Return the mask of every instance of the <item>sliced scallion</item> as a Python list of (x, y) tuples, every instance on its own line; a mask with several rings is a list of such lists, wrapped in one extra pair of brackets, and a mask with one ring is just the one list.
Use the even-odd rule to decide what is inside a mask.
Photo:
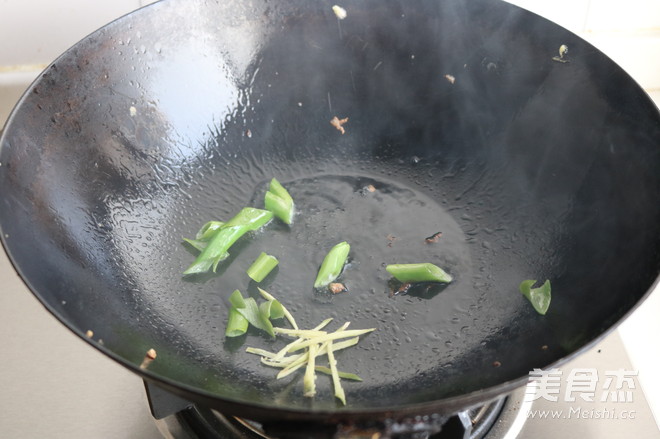
[(274, 256), (266, 254), (265, 252), (262, 252), (252, 265), (247, 269), (247, 274), (250, 278), (256, 282), (260, 282), (277, 266), (279, 262)]
[(204, 241), (210, 240), (214, 235), (225, 223), (220, 221), (209, 221), (202, 226), (196, 235), (196, 239)]
[(184, 273), (184, 275), (203, 273), (211, 270), (215, 271), (219, 262), (223, 260), (227, 257), (227, 250), (241, 237), (249, 231), (257, 230), (271, 220), (274, 214), (270, 211), (252, 208), (244, 208), (233, 218), (218, 229), (200, 254), (193, 263)]
[(520, 284), (519, 289), (522, 294), (528, 299), (536, 311), (541, 315), (545, 315), (549, 307), (551, 300), (551, 288), (550, 281), (546, 280), (542, 286), (537, 288), (531, 288), (536, 282), (536, 280), (525, 280)]
[(284, 308), (279, 301), (275, 300), (263, 302), (259, 305), (259, 310), (263, 319), (279, 319), (284, 317)]
[(293, 203), (292, 197), (289, 193), (281, 184), (276, 178), (273, 178), (270, 183), (269, 187), (269, 191), (275, 195), (285, 200), (290, 200), (291, 203)]
[(273, 337), (275, 336), (273, 329), (273, 325), (268, 318), (264, 318), (262, 313), (254, 298), (249, 297), (244, 300), (246, 306), (236, 310), (239, 312), (247, 319), (249, 323), (255, 327), (264, 331)]
[[(294, 329), (298, 329), (298, 326), (292, 314), (282, 305), (284, 316), (289, 322), (293, 327)], [(260, 288), (258, 288), (258, 290), (264, 299), (269, 300), (269, 301), (276, 300), (275, 297), (270, 294), (264, 290)]]
[(189, 244), (200, 252), (204, 250), (208, 244), (208, 242), (217, 232), (224, 224), (223, 222), (219, 221), (210, 221), (205, 224), (202, 227), (197, 233), (195, 239), (182, 238)]
[(265, 202), (265, 208), (275, 214), (275, 216), (287, 224), (291, 224), (293, 219), (295, 209), (293, 199), (285, 188), (274, 178), (270, 182), (269, 190), (265, 195), (264, 204)]
[(238, 311), (238, 309), (232, 307), (229, 312), (228, 320), (225, 335), (228, 337), (236, 337), (245, 334), (248, 328), (249, 324), (248, 320)]
[(245, 308), (246, 305), (243, 297), (239, 290), (235, 290), (230, 297), (229, 300), (231, 304), (234, 308)]
[(413, 264), (392, 264), (386, 266), (386, 270), (398, 280), (405, 283), (412, 282), (437, 282), (448, 283), (452, 281), (452, 277), (438, 266), (430, 263), (415, 263)]
[(344, 241), (334, 246), (325, 257), (319, 270), (314, 286), (316, 288), (322, 288), (327, 286), (339, 276), (346, 262), (350, 249), (350, 245)]

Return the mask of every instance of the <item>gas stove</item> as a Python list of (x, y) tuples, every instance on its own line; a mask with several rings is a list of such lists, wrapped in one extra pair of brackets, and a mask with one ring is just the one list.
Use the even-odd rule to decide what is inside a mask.
[(322, 438), (349, 439), (361, 438), (396, 439), (446, 439), (450, 438), (471, 439), (499, 439), (507, 437), (516, 437), (524, 423), (524, 414), (529, 404), (525, 402), (525, 388), (521, 388), (509, 395), (479, 406), (459, 412), (450, 416), (418, 416), (395, 422), (377, 422), (360, 426), (351, 425), (343, 426), (322, 426), (307, 425), (303, 428), (285, 424), (268, 425), (240, 418), (223, 415), (215, 411), (192, 405), (174, 414), (162, 418), (156, 421), (159, 430), (165, 438), (178, 439), (218, 439), (223, 438), (268, 439), (272, 438), (289, 439)]

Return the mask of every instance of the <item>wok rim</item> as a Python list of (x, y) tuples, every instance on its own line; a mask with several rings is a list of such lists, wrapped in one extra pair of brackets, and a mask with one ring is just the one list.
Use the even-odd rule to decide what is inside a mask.
[[(87, 337), (83, 331), (78, 329), (60, 313), (35, 289), (24, 275), (12, 256), (0, 222), (0, 242), (11, 266), (24, 285), (47, 311), (68, 329), (89, 345), (141, 378), (154, 384), (193, 403), (199, 403), (226, 414), (240, 416), (257, 421), (267, 420), (316, 421), (330, 423), (359, 420), (396, 419), (412, 415), (435, 414), (452, 414), (506, 395), (528, 383), (529, 374), (496, 385), (460, 395), (423, 402), (375, 408), (338, 408), (334, 410), (320, 409), (316, 410), (292, 407), (275, 407), (261, 403), (236, 400), (157, 374), (148, 369), (143, 369), (96, 341)], [(4, 125), (0, 129), (0, 154), (10, 127), (34, 89), (42, 80), (45, 73), (76, 49), (81, 44), (102, 31), (134, 14), (149, 8), (156, 8), (163, 2), (159, 1), (138, 8), (115, 19), (83, 37), (57, 57), (42, 70), (25, 90), (11, 111)], [(586, 353), (609, 336), (643, 304), (656, 290), (660, 291), (660, 271), (650, 286), (636, 302), (613, 323), (599, 334), (572, 352), (543, 367), (543, 370), (559, 367)], [(505, 2), (508, 7), (512, 7), (538, 19), (549, 21), (554, 25), (563, 29), (582, 41), (596, 52), (606, 58), (611, 65), (625, 75), (627, 80), (635, 85), (654, 109), (660, 122), (660, 107), (631, 75), (601, 50), (583, 38), (542, 16), (513, 4)]]

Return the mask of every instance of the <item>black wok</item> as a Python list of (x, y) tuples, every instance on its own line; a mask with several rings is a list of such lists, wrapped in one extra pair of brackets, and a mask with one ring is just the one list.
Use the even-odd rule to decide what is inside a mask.
[[(193, 401), (254, 419), (344, 420), (457, 410), (501, 395), (524, 383), (530, 369), (562, 363), (595, 342), (635, 308), (657, 281), (660, 264), (660, 122), (657, 110), (635, 82), (602, 53), (562, 28), (511, 5), (493, 1), (363, 1), (346, 3), (347, 19), (339, 21), (327, 1), (218, 2), (172, 0), (158, 3), (122, 18), (84, 39), (47, 68), (27, 92), (10, 118), (0, 144), (0, 221), (3, 244), (21, 277), (49, 311), (81, 337), (92, 329), (90, 344), (148, 380)], [(312, 327), (328, 316), (357, 328), (379, 328), (339, 358), (341, 368), (361, 374), (365, 382), (345, 384), (349, 405), (341, 408), (332, 397), (330, 379), (318, 378), (319, 394), (314, 400), (302, 397), (300, 375), (277, 382), (274, 371), (243, 351), (247, 345), (276, 349), (284, 344), (253, 332), (240, 339), (224, 339), (229, 294), (235, 289), (256, 296), (256, 287), (243, 272), (262, 250), (279, 257), (281, 265), (262, 285), (293, 311), (302, 326)], [(210, 219), (227, 220), (245, 206), (262, 207), (264, 189), (272, 176), (288, 187), (300, 211), (291, 228), (275, 221), (260, 232), (242, 237), (216, 275), (186, 278), (181, 274), (195, 256), (181, 241)], [(434, 262), (455, 276), (452, 284), (391, 297), (385, 263)], [(343, 239), (352, 244), (351, 260), (343, 276), (351, 292), (335, 296), (314, 293), (311, 285), (326, 250)], [(517, 289), (523, 279), (551, 280), (554, 296), (547, 316), (538, 315)], [(344, 135), (328, 123), (334, 116), (349, 118)], [(138, 368), (150, 347), (159, 355), (147, 370)], [(442, 231), (439, 242), (427, 244), (423, 238)], [(570, 50), (556, 61), (561, 44)]]

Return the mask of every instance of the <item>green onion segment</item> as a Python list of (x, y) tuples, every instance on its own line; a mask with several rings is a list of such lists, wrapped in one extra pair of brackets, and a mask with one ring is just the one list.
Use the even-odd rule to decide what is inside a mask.
[(207, 246), (208, 242), (215, 234), (224, 224), (223, 222), (219, 221), (210, 221), (205, 224), (202, 227), (196, 234), (195, 239), (182, 238), (187, 242), (196, 249), (201, 252)]
[(247, 274), (250, 278), (256, 282), (260, 282), (278, 265), (279, 261), (275, 257), (262, 252), (259, 256), (254, 262), (248, 269)]
[(262, 296), (267, 295), (266, 301), (258, 304), (253, 297), (244, 298), (239, 290), (235, 290), (232, 294), (229, 299), (231, 306), (229, 312), (229, 317), (225, 334), (229, 337), (235, 337), (243, 334), (247, 331), (249, 324), (267, 333), (274, 338), (276, 334), (271, 319), (279, 319), (286, 317), (291, 322), (293, 318), (288, 310), (277, 300), (265, 291), (261, 290)]
[(253, 231), (258, 229), (270, 221), (273, 217), (273, 213), (269, 211), (253, 208), (243, 208), (236, 216), (226, 223), (221, 226), (219, 226), (196, 259), (184, 272), (185, 275), (204, 273), (212, 269), (215, 273), (218, 264), (228, 256), (227, 250), (241, 237), (249, 231)]
[(232, 307), (229, 311), (229, 315), (225, 335), (228, 337), (235, 337), (243, 335), (247, 331), (249, 324), (248, 320), (238, 311), (238, 309)]
[(244, 308), (246, 307), (244, 298), (243, 297), (239, 290), (235, 290), (230, 297), (229, 300), (232, 306), (236, 308)]
[(524, 280), (519, 287), (520, 292), (528, 299), (536, 311), (541, 315), (545, 315), (549, 308), (551, 300), (551, 288), (550, 281), (546, 280), (542, 286), (537, 288), (531, 288), (536, 282), (536, 280)]
[(448, 283), (452, 281), (452, 277), (438, 266), (430, 263), (415, 263), (413, 264), (392, 264), (386, 266), (386, 270), (398, 280), (405, 283), (412, 282), (437, 282)]
[(278, 218), (286, 224), (292, 224), (295, 208), (294, 203), (292, 198), (286, 189), (274, 178), (270, 182), (269, 190), (265, 195), (264, 203), (266, 209), (272, 212)]
[[(298, 326), (295, 320), (290, 312), (283, 306), (282, 307), (283, 313), (285, 318), (287, 319), (294, 329), (298, 329)], [(277, 301), (277, 299), (264, 290), (260, 288), (258, 288), (258, 290), (262, 297), (268, 301)]]
[(327, 286), (339, 276), (346, 262), (350, 250), (350, 246), (347, 242), (343, 241), (333, 247), (324, 258), (315, 281), (314, 286), (316, 288), (322, 288)]

